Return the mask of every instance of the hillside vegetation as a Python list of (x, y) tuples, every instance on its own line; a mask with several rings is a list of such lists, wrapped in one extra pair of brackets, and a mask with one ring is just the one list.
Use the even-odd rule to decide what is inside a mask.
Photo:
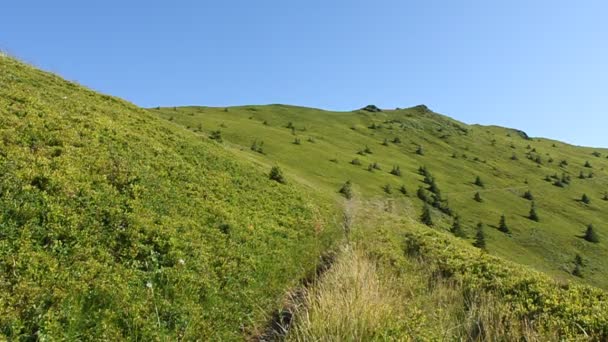
[(125, 101), (97, 93), (4, 56), (0, 57), (0, 339), (19, 340), (237, 340), (263, 327), (270, 312), (279, 306), (282, 294), (312, 272), (331, 232), (332, 208), (291, 184), (281, 184), (268, 178), (267, 171), (241, 160), (214, 141), (191, 133)]
[[(416, 219), (420, 216), (427, 201), (429, 224), (436, 230), (449, 231), (458, 215), (461, 230), (458, 235), (473, 243), (478, 223), (483, 223), (487, 252), (548, 273), (558, 280), (583, 282), (607, 289), (608, 285), (608, 264), (604, 262), (608, 256), (608, 171), (608, 150), (573, 146), (553, 140), (533, 138), (518, 130), (465, 124), (435, 113), (422, 105), (407, 109), (381, 110), (374, 106), (350, 112), (334, 112), (282, 105), (221, 108), (197, 107), (154, 108), (151, 112), (198, 135), (221, 137), (223, 145), (239, 154), (242, 159), (252, 160), (268, 168), (276, 164), (291, 178), (318, 192), (336, 196), (343, 183), (350, 181), (356, 197), (365, 198), (376, 196), (409, 199), (414, 206)], [(598, 242), (589, 241), (583, 238), (590, 224)], [(504, 214), (504, 225), (499, 224)]]

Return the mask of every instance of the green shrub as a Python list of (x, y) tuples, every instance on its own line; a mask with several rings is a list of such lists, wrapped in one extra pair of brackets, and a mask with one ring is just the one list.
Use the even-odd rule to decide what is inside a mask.
[(270, 179), (282, 184), (286, 184), (286, 180), (281, 169), (277, 166), (273, 166), (270, 171), (269, 176)]
[(345, 182), (339, 190), (339, 194), (340, 192), (345, 198), (350, 199), (354, 196), (353, 195), (352, 184), (350, 180), (349, 180)]

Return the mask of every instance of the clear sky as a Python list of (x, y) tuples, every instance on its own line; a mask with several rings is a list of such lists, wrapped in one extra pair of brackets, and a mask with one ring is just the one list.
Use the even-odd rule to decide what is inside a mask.
[(118, 1), (35, 1), (4, 1), (0, 7), (0, 49), (33, 64), (100, 91), (125, 98), (141, 106), (205, 105), (218, 106), (249, 104), (282, 103), (348, 111), (371, 103), (386, 108), (411, 106), (424, 103), (432, 109), (468, 123), (496, 124), (523, 129), (532, 135), (554, 138), (577, 144), (608, 147), (608, 2), (601, 0), (580, 1), (546, 0), (409, 1), (401, 0), (308, 0)]

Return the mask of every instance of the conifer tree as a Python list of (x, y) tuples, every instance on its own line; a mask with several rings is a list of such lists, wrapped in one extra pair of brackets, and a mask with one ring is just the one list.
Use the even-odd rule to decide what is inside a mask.
[(479, 192), (476, 192), (474, 196), (474, 200), (480, 203), (484, 201), (483, 200)]
[(459, 237), (464, 238), (466, 237), (463, 229), (462, 228), (460, 221), (460, 217), (458, 216), (456, 216), (450, 229), (450, 232), (456, 236)]
[(399, 190), (403, 195), (407, 195), (408, 193), (407, 189), (406, 189), (405, 185), (402, 185), (399, 189)]
[(429, 205), (425, 204), (423, 208), (423, 213), (422, 211), (421, 219), (422, 223), (423, 223), (428, 226), (432, 226), (434, 225), (433, 223), (431, 209)]
[(484, 187), (484, 183), (483, 182), (479, 176), (477, 176), (475, 180), (474, 184), (480, 187)]
[(416, 154), (420, 155), (424, 155), (424, 151), (422, 146), (419, 145), (416, 151)]
[(581, 198), (581, 202), (585, 203), (586, 204), (590, 204), (591, 201), (589, 197), (585, 194), (583, 194)]
[(600, 242), (599, 241), (599, 238), (597, 234), (594, 229), (594, 228), (592, 224), (589, 224), (586, 230), (584, 235), (584, 239), (589, 242), (596, 243)]
[(478, 223), (476, 233), (475, 240), (473, 244), (474, 246), (483, 250), (485, 250), (486, 246), (485, 235), (483, 229), (483, 225), (480, 221), (480, 223)]
[(534, 202), (532, 202), (530, 212), (528, 218), (529, 216), (529, 219), (534, 221), (539, 222), (539, 217), (536, 211), (536, 207)]
[(498, 228), (501, 232), (506, 233), (510, 233), (510, 231), (506, 223), (506, 220), (505, 215), (502, 215), (499, 222), (499, 228)]
[(382, 145), (387, 146), (389, 146), (389, 143), (387, 138), (385, 138), (382, 143)]
[(534, 198), (530, 190), (528, 190), (524, 193), (523, 198), (524, 198), (531, 201), (535, 199)]

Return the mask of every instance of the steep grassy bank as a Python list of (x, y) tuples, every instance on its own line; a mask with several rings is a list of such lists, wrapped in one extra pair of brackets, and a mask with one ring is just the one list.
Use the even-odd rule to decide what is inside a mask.
[[(373, 107), (349, 112), (336, 112), (282, 105), (221, 108), (197, 107), (160, 108), (149, 111), (204, 137), (214, 132), (222, 137), (225, 146), (238, 152), (240, 156), (268, 166), (277, 164), (292, 178), (307, 185), (316, 192), (336, 196), (339, 188), (349, 179), (357, 197), (411, 198), (417, 218), (422, 211), (423, 203), (417, 194), (421, 186), (431, 209), (433, 228), (447, 232), (451, 227), (455, 216), (459, 216), (464, 233), (470, 242), (474, 236), (476, 226), (480, 221), (486, 225), (487, 248), (490, 253), (533, 267), (558, 279), (581, 281), (608, 289), (608, 264), (604, 262), (608, 256), (608, 202), (605, 193), (608, 189), (608, 150), (578, 147), (546, 139), (531, 138), (521, 131), (491, 126), (467, 125), (435, 113), (424, 106), (394, 110), (379, 110)], [(600, 237), (599, 243), (590, 243), (581, 238), (590, 223)], [(418, 171), (423, 165), (428, 169), (434, 185), (424, 183), (425, 176)], [(501, 215), (505, 215), (509, 233), (498, 230)], [(578, 254), (584, 263), (577, 276), (573, 275)], [(538, 221), (528, 218), (532, 205), (537, 209)], [(588, 204), (581, 200), (585, 193), (590, 200)], [(528, 190), (531, 196), (523, 198)], [(481, 183), (474, 184), (478, 176)]]
[(314, 268), (320, 251), (327, 247), (333, 209), (290, 184), (280, 184), (267, 178), (268, 170), (238, 159), (214, 141), (187, 131), (117, 98), (99, 94), (3, 56), (0, 66), (0, 335), (11, 340), (51, 339), (56, 340), (151, 340), (240, 339), (246, 331), (264, 323), (269, 312), (278, 305), (281, 295)]
[(342, 251), (335, 265), (308, 293), (306, 304), (298, 311), (297, 320), (287, 340), (304, 341), (316, 340), (335, 341), (429, 340), (512, 341), (585, 340), (602, 341), (608, 338), (608, 294), (598, 289), (587, 286), (559, 283), (542, 274), (490, 255), (447, 234), (431, 230), (400, 214), (409, 211), (410, 203), (379, 199), (349, 204), (355, 208), (349, 246)]

